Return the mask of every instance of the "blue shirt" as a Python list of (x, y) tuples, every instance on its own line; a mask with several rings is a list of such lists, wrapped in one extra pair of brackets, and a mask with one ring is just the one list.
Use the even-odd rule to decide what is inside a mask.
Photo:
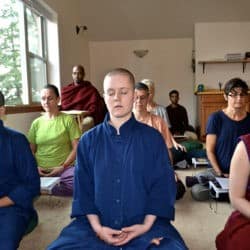
[[(29, 212), (33, 212), (33, 200), (40, 192), (40, 179), (37, 168), (36, 162), (30, 149), (29, 143), (24, 135), (18, 132), (3, 126), (3, 123), (0, 119), (0, 150), (1, 154), (0, 169), (0, 197), (8, 196), (15, 204), (11, 209), (16, 211), (20, 214), (22, 214), (25, 216), (29, 216)], [(0, 208), (0, 213), (4, 210), (8, 210), (9, 206)]]
[[(176, 187), (173, 170), (171, 167), (166, 146), (161, 134), (153, 128), (141, 123), (137, 122), (133, 116), (125, 123), (121, 126), (118, 135), (116, 129), (109, 124), (109, 116), (107, 115), (104, 122), (83, 135), (78, 146), (77, 157), (75, 169), (74, 192), (71, 217), (76, 218), (65, 228), (59, 238), (48, 247), (49, 250), (56, 249), (101, 249), (110, 250), (119, 249), (130, 250), (138, 249), (143, 250), (150, 249), (152, 239), (158, 237), (163, 237), (160, 248), (180, 250), (187, 249), (181, 237), (169, 221), (174, 219), (174, 206), (176, 194)], [(136, 224), (142, 224), (146, 215), (150, 214), (158, 217), (150, 230), (129, 242), (121, 247), (109, 245), (97, 237), (86, 217), (87, 214), (95, 214), (99, 216), (101, 225), (115, 229), (119, 229)]]
[(75, 172), (74, 195), (72, 210), (72, 217), (75, 217), (88, 214), (97, 214), (100, 218), (102, 224), (110, 227), (119, 229), (123, 227), (143, 222), (145, 215), (150, 214), (170, 220), (174, 219), (174, 208), (176, 188), (173, 171), (171, 167), (165, 142), (159, 132), (152, 128), (136, 121), (134, 117), (121, 126), (119, 136), (116, 129), (109, 124), (109, 117), (106, 115), (105, 122), (85, 134), (81, 139), (78, 147), (76, 168)]
[(243, 120), (237, 121), (230, 119), (223, 111), (219, 111), (210, 115), (207, 123), (206, 134), (213, 134), (217, 136), (215, 148), (215, 153), (217, 161), (221, 169), (225, 173), (229, 173), (229, 169), (232, 156), (236, 146), (238, 137), (245, 134), (250, 133), (250, 115), (248, 112), (246, 117)]

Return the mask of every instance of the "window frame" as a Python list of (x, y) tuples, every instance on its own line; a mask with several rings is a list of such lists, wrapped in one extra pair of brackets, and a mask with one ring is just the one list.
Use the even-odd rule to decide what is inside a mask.
[(10, 106), (6, 105), (6, 115), (13, 114), (23, 113), (38, 112), (42, 112), (43, 110), (42, 106), (38, 104), (34, 105), (26, 104), (28, 105), (20, 105)]
[[(45, 63), (45, 78), (48, 83), (48, 56), (47, 47), (48, 49), (47, 43), (48, 39), (47, 38), (47, 27), (45, 17), (38, 11), (32, 6), (27, 5), (29, 4), (24, 4), (24, 10), (23, 8), (24, 14), (24, 20), (25, 36), (26, 52), (25, 50), (26, 56), (26, 64), (27, 72), (26, 70), (27, 84), (27, 96), (26, 96), (28, 104), (23, 104), (26, 105), (37, 105), (41, 102), (34, 102), (32, 97), (31, 68), (31, 62), (30, 64), (31, 59), (37, 59), (42, 62)], [(27, 12), (27, 8), (32, 12), (39, 16), (40, 20), (40, 24), (41, 36), (42, 56), (41, 56), (29, 51), (28, 30)]]
[[(20, 49), (21, 65), (20, 69), (22, 77), (22, 83), (21, 87), (23, 92), (23, 99), (22, 97), (23, 104), (6, 105), (6, 114), (24, 113), (42, 111), (40, 101), (33, 101), (32, 90), (31, 73), (31, 69), (32, 65), (31, 60), (35, 59), (41, 62), (44, 66), (44, 78), (47, 84), (51, 74), (49, 67), (49, 55), (48, 46), (49, 40), (48, 33), (48, 29), (47, 25), (51, 22), (56, 24), (56, 29), (58, 29), (57, 14), (52, 10), (42, 1), (33, 0), (32, 2), (28, 0), (17, 0), (22, 6), (22, 13), (19, 13), (22, 24), (19, 28), (20, 28), (20, 32), (24, 38), (24, 40), (20, 45)], [(29, 51), (28, 37), (28, 33), (27, 8), (33, 13), (35, 13), (40, 19), (40, 32), (42, 52), (42, 56), (41, 56)], [(57, 60), (56, 66), (59, 70), (59, 57)], [(55, 75), (56, 80), (60, 78), (60, 75)], [(58, 49), (58, 57), (59, 55), (59, 47)], [(37, 85), (41, 88), (43, 86)], [(58, 39), (58, 33), (57, 35), (57, 41)]]

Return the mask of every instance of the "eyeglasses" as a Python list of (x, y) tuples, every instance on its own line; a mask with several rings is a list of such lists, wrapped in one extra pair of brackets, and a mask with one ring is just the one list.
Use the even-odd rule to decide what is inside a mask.
[(246, 97), (248, 94), (246, 93), (230, 93), (227, 95), (233, 98), (239, 97), (242, 98)]

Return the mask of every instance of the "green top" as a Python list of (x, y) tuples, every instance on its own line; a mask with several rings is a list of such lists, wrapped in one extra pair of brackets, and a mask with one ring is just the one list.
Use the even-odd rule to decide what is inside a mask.
[(72, 116), (65, 114), (61, 113), (53, 119), (47, 119), (44, 115), (34, 120), (28, 133), (28, 139), (31, 144), (36, 144), (37, 148), (35, 156), (37, 161), (38, 166), (44, 168), (51, 168), (56, 167), (62, 165), (72, 150), (72, 146), (71, 142), (75, 139), (80, 138), (81, 134), (80, 130), (75, 120)]

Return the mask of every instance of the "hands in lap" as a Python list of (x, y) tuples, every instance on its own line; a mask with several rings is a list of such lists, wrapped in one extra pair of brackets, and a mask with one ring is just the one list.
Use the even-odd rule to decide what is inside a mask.
[[(121, 246), (129, 242), (133, 239), (147, 232), (149, 230), (142, 224), (137, 224), (129, 227), (122, 228), (121, 230), (115, 230), (108, 227), (102, 227), (102, 229), (98, 232), (97, 236), (102, 240), (108, 244), (111, 245), (117, 246)], [(156, 245), (160, 245), (160, 241), (164, 238), (161, 237), (152, 239), (151, 243)]]
[(51, 177), (60, 175), (61, 173), (64, 169), (64, 167), (63, 166), (59, 166), (57, 167), (45, 169), (40, 167), (38, 167), (39, 175), (43, 177)]

